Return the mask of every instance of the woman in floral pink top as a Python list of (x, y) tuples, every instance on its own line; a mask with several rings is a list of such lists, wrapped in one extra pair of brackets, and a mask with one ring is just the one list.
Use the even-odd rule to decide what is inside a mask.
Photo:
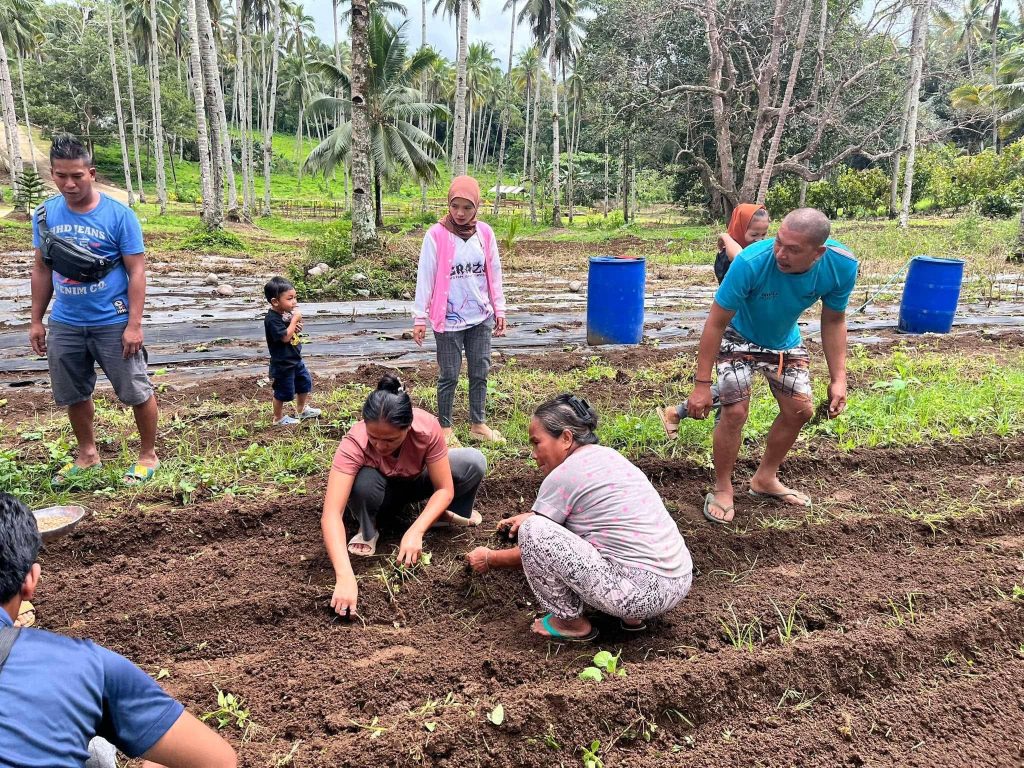
[(512, 534), (518, 534), (518, 547), (502, 551), (479, 547), (466, 556), (473, 570), (481, 574), (493, 567), (522, 568), (537, 598), (549, 614), (535, 621), (532, 630), (543, 636), (572, 641), (590, 641), (598, 634), (582, 611), (588, 605), (621, 619), (626, 630), (642, 630), (646, 619), (666, 613), (687, 595), (691, 582), (692, 562), (684, 541), (658, 493), (643, 473), (615, 450), (599, 445), (595, 432), (598, 416), (585, 400), (564, 393), (536, 408), (529, 430), (533, 456), (545, 477), (531, 512), (503, 521)]

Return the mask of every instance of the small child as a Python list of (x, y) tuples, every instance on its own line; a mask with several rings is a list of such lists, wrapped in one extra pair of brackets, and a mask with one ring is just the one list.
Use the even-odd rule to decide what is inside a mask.
[[(302, 315), (296, 308), (298, 303), (294, 286), (282, 277), (274, 277), (265, 285), (264, 293), (272, 308), (266, 313), (264, 323), (267, 342), (271, 359), (269, 373), (273, 388), (273, 425), (278, 426), (296, 425), (303, 419), (316, 418), (321, 414), (321, 410), (310, 407), (307, 402), (312, 386), (312, 379), (301, 357), (301, 344), (300, 333), (303, 326)], [(283, 415), (283, 404), (297, 398), (298, 418), (291, 415)]]
[(497, 443), (505, 442), (503, 436), (486, 424), (485, 409), (492, 336), (504, 336), (506, 327), (505, 302), (502, 285), (502, 274), (495, 234), (488, 224), (476, 221), (481, 198), (478, 182), (469, 176), (459, 176), (452, 180), (448, 194), (449, 213), (430, 229), (424, 239), (419, 260), (415, 301), (413, 338), (418, 345), (423, 344), (428, 323), (433, 330), (440, 373), (437, 390), (438, 416), (446, 441), (451, 446), (458, 445), (453, 433), (453, 403), (464, 354), (467, 360), (471, 425), (470, 436), (476, 440)]
[(770, 218), (766, 208), (762, 205), (743, 203), (734, 208), (726, 233), (719, 234), (718, 241), (719, 249), (714, 266), (715, 276), (720, 284), (723, 280), (736, 255), (746, 247), (765, 238), (769, 229)]

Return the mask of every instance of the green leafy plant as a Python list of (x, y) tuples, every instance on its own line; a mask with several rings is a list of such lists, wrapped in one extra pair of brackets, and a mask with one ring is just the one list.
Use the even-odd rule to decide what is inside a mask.
[(589, 746), (580, 747), (583, 753), (582, 761), (584, 768), (604, 768), (604, 764), (599, 755), (601, 744), (599, 740), (593, 740)]
[(241, 697), (237, 697), (233, 694), (217, 688), (217, 709), (204, 714), (199, 718), (204, 722), (214, 720), (218, 730), (233, 725), (244, 730), (250, 723), (250, 712), (244, 708), (244, 701)]
[(728, 605), (728, 609), (731, 619), (728, 623), (725, 619), (720, 619), (720, 624), (723, 630), (725, 639), (735, 648), (752, 652), (756, 644), (764, 641), (763, 631), (760, 622), (755, 618), (752, 622), (744, 623), (740, 621), (732, 605)]
[(14, 198), (16, 202), (25, 205), (28, 210), (32, 211), (40, 201), (46, 197), (47, 192), (45, 184), (34, 168), (26, 167), (23, 172), (17, 186)]
[(606, 674), (612, 676), (626, 676), (626, 671), (621, 665), (621, 650), (615, 655), (603, 650), (594, 655), (593, 666), (587, 667), (579, 673), (579, 679), (587, 681), (601, 682)]

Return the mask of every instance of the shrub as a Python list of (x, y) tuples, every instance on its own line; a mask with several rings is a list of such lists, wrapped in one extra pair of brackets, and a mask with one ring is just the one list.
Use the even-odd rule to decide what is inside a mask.
[(984, 216), (1000, 218), (1008, 218), (1018, 214), (1020, 207), (1020, 203), (1013, 195), (1006, 191), (998, 191), (986, 195), (981, 198), (979, 202), (979, 212)]
[(184, 237), (179, 243), (179, 247), (183, 250), (204, 253), (213, 253), (225, 250), (242, 251), (246, 249), (246, 245), (238, 236), (225, 230), (218, 230), (210, 231), (200, 227), (196, 229), (190, 234)]
[(773, 219), (778, 219), (798, 206), (799, 198), (799, 180), (793, 177), (786, 177), (777, 181), (769, 187), (765, 200), (765, 205)]
[(323, 262), (335, 268), (344, 266), (352, 262), (351, 229), (351, 220), (340, 220), (325, 227), (310, 240), (308, 247), (308, 261), (310, 266)]

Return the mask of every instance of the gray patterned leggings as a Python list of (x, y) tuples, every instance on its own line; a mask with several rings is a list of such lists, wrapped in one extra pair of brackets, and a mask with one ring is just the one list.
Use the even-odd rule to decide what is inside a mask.
[(480, 324), (463, 330), (434, 334), (437, 360), (440, 371), (437, 389), (438, 419), (443, 428), (453, 427), (452, 417), (455, 391), (462, 365), (463, 350), (468, 362), (470, 417), (473, 424), (485, 424), (485, 407), (487, 387), (487, 377), (490, 369), (491, 341), (494, 319), (489, 319)]
[(571, 620), (580, 616), (586, 604), (617, 618), (637, 621), (664, 614), (682, 600), (690, 590), (692, 574), (674, 578), (665, 577), (641, 568), (629, 568), (604, 558), (595, 547), (564, 527), (536, 513), (519, 525), (518, 538), (524, 572), (533, 591), (544, 609), (560, 619)]

